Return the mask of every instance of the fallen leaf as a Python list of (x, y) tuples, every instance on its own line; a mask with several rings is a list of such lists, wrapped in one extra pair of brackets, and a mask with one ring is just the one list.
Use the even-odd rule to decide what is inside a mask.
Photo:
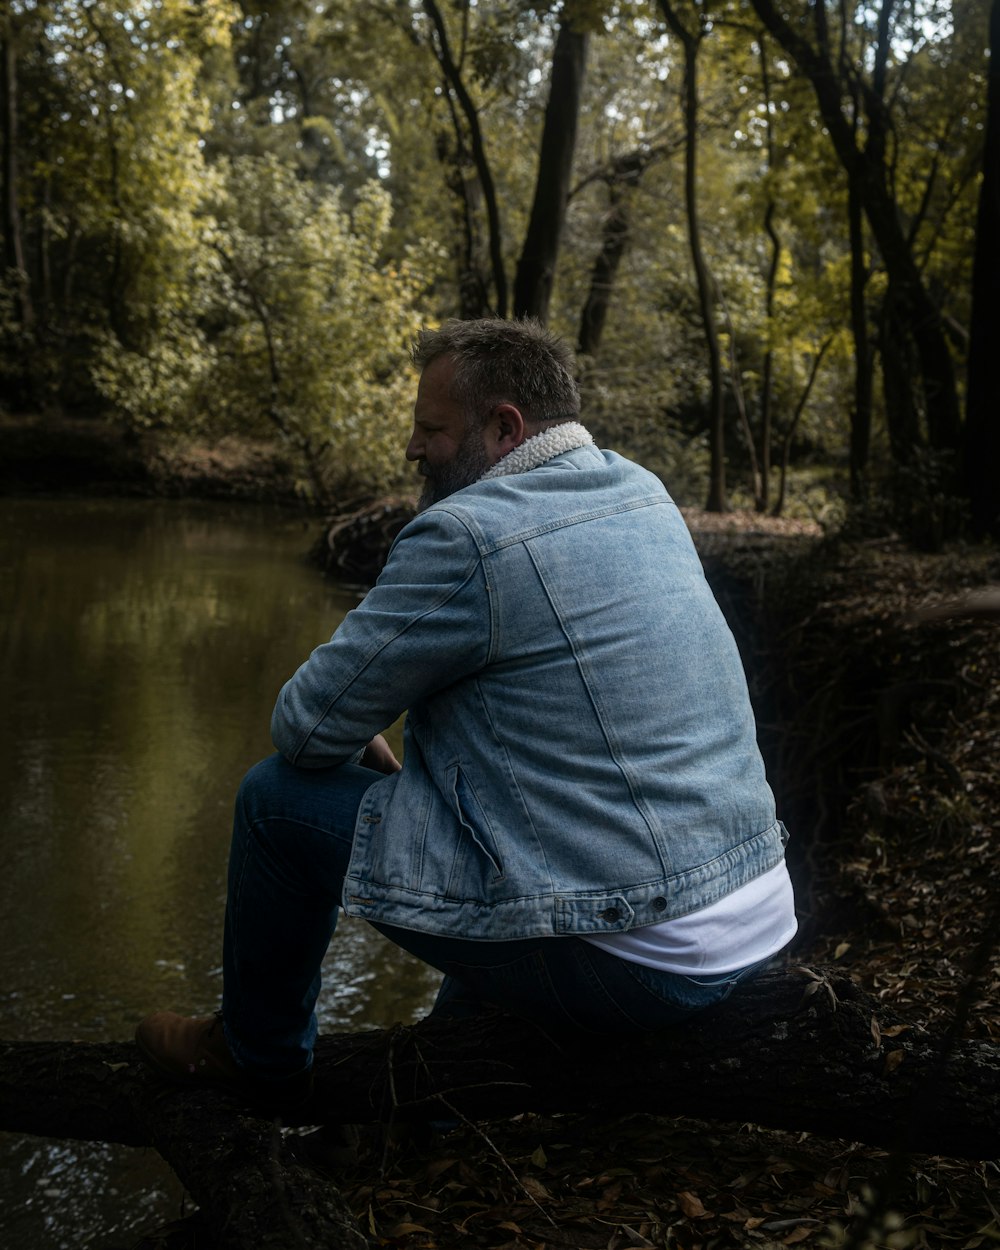
[(427, 1164), (426, 1171), (427, 1178), (432, 1181), (442, 1174), (456, 1163), (458, 1159), (452, 1158), (446, 1158), (442, 1159), (432, 1160)]
[(689, 1218), (701, 1218), (708, 1214), (699, 1198), (692, 1191), (680, 1191), (676, 1196), (678, 1205), (683, 1214)]
[(421, 1225), (407, 1221), (403, 1221), (398, 1223), (386, 1231), (384, 1235), (387, 1238), (392, 1239), (416, 1233), (422, 1233), (429, 1234), (431, 1230)]

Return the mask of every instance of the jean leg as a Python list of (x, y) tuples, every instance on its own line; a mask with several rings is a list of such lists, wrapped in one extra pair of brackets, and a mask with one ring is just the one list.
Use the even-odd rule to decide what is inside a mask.
[[(477, 993), (456, 977), (444, 974), (430, 1014), (433, 1018), (468, 1019), (478, 1015), (490, 1005)], [(387, 929), (382, 931), (388, 933)]]
[(342, 888), (350, 857), (358, 808), (365, 791), (381, 774), (352, 764), (329, 770), (301, 770), (274, 755), (252, 768), (243, 780), (236, 800), (230, 856), (224, 938), (223, 1022), (229, 1047), (240, 1066), (252, 1067), (261, 1078), (282, 1079), (309, 1068), (317, 1029), (314, 1007), (321, 987), (321, 964), (336, 925)]
[(652, 969), (624, 960), (576, 937), (548, 937), (506, 942), (480, 942), (423, 934), (377, 925), (393, 941), (446, 974), (433, 1015), (468, 1017), (490, 1003), (556, 1033), (611, 1035), (652, 1033), (682, 1023), (693, 1015), (723, 1001), (740, 982), (753, 976), (767, 961), (718, 976), (698, 977)]

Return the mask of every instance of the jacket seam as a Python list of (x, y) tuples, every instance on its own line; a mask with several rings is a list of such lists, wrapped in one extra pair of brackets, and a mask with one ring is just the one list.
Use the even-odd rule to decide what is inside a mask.
[(663, 874), (667, 873), (669, 865), (665, 863), (661, 846), (662, 830), (653, 822), (646, 802), (642, 799), (632, 770), (623, 759), (619, 744), (611, 732), (607, 722), (607, 717), (595, 693), (588, 671), (589, 665), (579, 649), (575, 638), (568, 629), (534, 552), (529, 545), (525, 543), (525, 550), (560, 629), (569, 647), (600, 728), (601, 734), (616, 765), (625, 781), (635, 809), (645, 826), (654, 845)]
[(666, 507), (666, 500), (653, 496), (644, 496), (637, 499), (586, 511), (534, 526), (505, 537), (487, 541), (485, 536), (471, 517), (467, 517), (456, 507), (443, 506), (438, 510), (446, 513), (465, 527), (483, 558), (546, 534), (603, 518), (617, 515), (649, 507)]

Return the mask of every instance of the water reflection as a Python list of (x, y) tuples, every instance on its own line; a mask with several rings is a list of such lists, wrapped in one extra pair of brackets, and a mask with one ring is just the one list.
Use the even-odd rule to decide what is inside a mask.
[[(309, 538), (299, 520), (262, 511), (171, 502), (0, 500), (0, 856), (0, 1037), (125, 1038), (144, 1013), (162, 1005), (197, 1014), (216, 1007), (220, 988), (220, 935), (232, 795), (246, 767), (269, 750), (268, 719), (276, 690), (315, 644), (327, 638), (355, 597), (332, 589), (300, 558)], [(0, 1232), (5, 1243), (27, 1247), (107, 1243), (118, 1232), (178, 1215), (179, 1191), (153, 1153), (6, 1137), (0, 1187)], [(320, 1023), (326, 1029), (370, 1027), (414, 1018), (427, 1009), (436, 976), (363, 925), (345, 922), (328, 957)]]

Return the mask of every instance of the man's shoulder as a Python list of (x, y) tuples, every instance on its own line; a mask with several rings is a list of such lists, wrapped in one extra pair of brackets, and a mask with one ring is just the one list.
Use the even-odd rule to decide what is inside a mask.
[(419, 550), (422, 558), (454, 560), (460, 551), (481, 555), (531, 534), (570, 525), (590, 517), (658, 505), (673, 514), (677, 512), (661, 480), (643, 467), (613, 451), (587, 446), (563, 454), (529, 471), (479, 481), (429, 506), (403, 528), (392, 547)]
[(613, 452), (587, 446), (564, 454), (529, 471), (482, 480), (433, 505), (424, 515), (428, 524), (465, 528), (483, 552), (541, 531), (560, 528), (597, 516), (650, 505), (664, 505), (673, 512), (673, 503), (659, 479), (640, 466)]
[(590, 501), (612, 496), (652, 498), (669, 502), (669, 497), (661, 481), (648, 470), (613, 451), (587, 446), (561, 454), (530, 470), (481, 480), (442, 501), (430, 510), (448, 513), (459, 519), (479, 515), (496, 517), (507, 510), (517, 513), (527, 507), (536, 512), (549, 508), (559, 511), (587, 506)]

